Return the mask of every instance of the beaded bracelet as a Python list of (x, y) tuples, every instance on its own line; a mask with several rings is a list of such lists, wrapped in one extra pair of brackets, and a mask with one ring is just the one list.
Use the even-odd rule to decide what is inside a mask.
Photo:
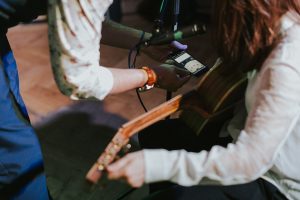
[(140, 92), (146, 91), (152, 89), (157, 81), (157, 76), (155, 72), (150, 68), (146, 66), (144, 66), (140, 69), (143, 70), (147, 75), (148, 79), (144, 86), (143, 86), (139, 88), (138, 89), (139, 93)]

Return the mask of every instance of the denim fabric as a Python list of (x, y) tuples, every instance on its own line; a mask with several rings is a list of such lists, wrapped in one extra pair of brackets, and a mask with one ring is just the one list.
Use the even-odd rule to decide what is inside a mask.
[(27, 111), (19, 91), (19, 82), (17, 69), (15, 60), (12, 53), (9, 49), (8, 43), (0, 43), (0, 49), (6, 49), (6, 52), (1, 51), (0, 74), (0, 199), (9, 199), (24, 200), (28, 199), (33, 200), (41, 200), (48, 199), (48, 195), (45, 176), (43, 170), (43, 161), (38, 139), (37, 138), (34, 131), (29, 122)]
[(20, 94), (19, 85), (19, 80), (17, 68), (15, 59), (14, 58), (13, 53), (10, 51), (5, 55), (1, 57), (2, 61), (2, 62), (6, 76), (7, 77), (10, 90), (17, 103), (17, 104), (21, 111), (24, 117), (28, 119), (29, 121), (27, 110), (24, 103), (22, 98)]

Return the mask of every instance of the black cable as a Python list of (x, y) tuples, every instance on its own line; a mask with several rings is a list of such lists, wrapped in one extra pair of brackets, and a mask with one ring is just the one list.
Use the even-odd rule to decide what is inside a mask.
[(168, 0), (162, 0), (159, 13), (160, 16), (159, 19), (162, 23), (165, 16), (166, 8), (167, 8)]
[[(137, 57), (139, 54), (141, 45), (145, 42), (143, 42), (144, 40), (145, 32), (143, 31), (139, 41), (134, 47), (130, 49), (128, 56), (128, 65), (129, 69), (133, 69), (136, 68), (135, 65)], [(136, 93), (140, 103), (142, 106), (145, 112), (149, 112), (148, 111), (142, 99), (138, 90), (139, 89), (136, 89)], [(133, 61), (131, 64), (132, 56), (132, 55), (135, 51), (135, 55), (133, 57)]]
[[(143, 31), (140, 39), (138, 43), (131, 49), (130, 50), (128, 56), (128, 67), (131, 69), (135, 68), (136, 59), (139, 53), (141, 45), (145, 44), (144, 43), (144, 38), (145, 32)], [(163, 18), (164, 18), (168, 2), (168, 0), (162, 0), (161, 4), (160, 11), (159, 10), (160, 15), (158, 20), (156, 20), (157, 25), (156, 23), (157, 28), (161, 29), (162, 28)], [(174, 0), (174, 13), (175, 15), (174, 24), (178, 25), (178, 18), (177, 18), (179, 14), (180, 0)], [(136, 93), (138, 98), (145, 112), (149, 112), (144, 104), (139, 92), (137, 88)], [(167, 90), (166, 100), (170, 100), (172, 97), (172, 92), (168, 91)], [(135, 52), (135, 54), (133, 58), (133, 62), (131, 64), (131, 60), (133, 52)], [(154, 30), (153, 35), (157, 33)], [(173, 31), (175, 31), (174, 28)]]

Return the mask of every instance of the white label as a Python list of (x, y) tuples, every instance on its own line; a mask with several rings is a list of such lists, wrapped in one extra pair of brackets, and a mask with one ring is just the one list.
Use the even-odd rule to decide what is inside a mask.
[(198, 71), (200, 69), (204, 67), (205, 66), (196, 60), (191, 60), (193, 61), (188, 62), (184, 67), (189, 71), (192, 73), (194, 73)]
[(174, 60), (179, 63), (180, 63), (190, 57), (190, 55), (186, 53), (185, 53)]

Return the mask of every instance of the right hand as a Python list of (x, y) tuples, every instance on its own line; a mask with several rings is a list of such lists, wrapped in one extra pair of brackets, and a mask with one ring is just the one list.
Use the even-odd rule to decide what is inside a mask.
[(150, 67), (153, 69), (157, 76), (157, 81), (155, 85), (155, 87), (161, 88), (173, 92), (177, 91), (177, 89), (184, 85), (190, 78), (191, 77), (191, 73), (189, 71), (179, 68), (174, 65), (174, 61), (170, 60), (168, 60), (163, 64), (159, 66), (155, 67)]

